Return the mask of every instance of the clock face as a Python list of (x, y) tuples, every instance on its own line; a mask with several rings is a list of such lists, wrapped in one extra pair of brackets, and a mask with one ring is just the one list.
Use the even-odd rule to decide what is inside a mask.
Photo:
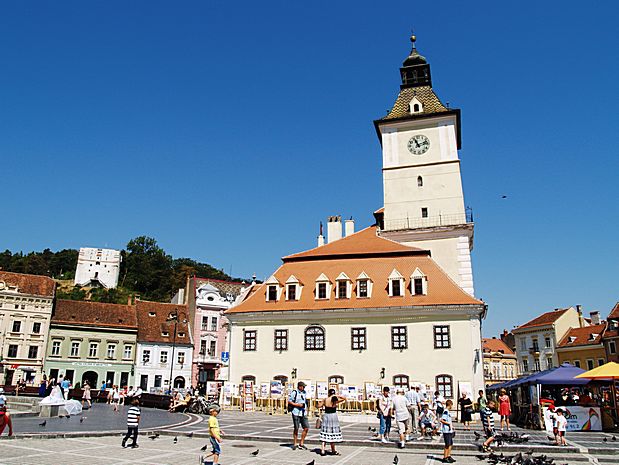
[(419, 134), (414, 136), (409, 139), (407, 146), (409, 151), (413, 154), (417, 155), (421, 155), (425, 153), (429, 150), (430, 146), (430, 142), (428, 138), (424, 135)]

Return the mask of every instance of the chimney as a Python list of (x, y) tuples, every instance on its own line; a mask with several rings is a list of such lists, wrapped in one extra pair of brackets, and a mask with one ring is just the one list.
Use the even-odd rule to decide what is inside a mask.
[(592, 325), (597, 325), (601, 324), (600, 313), (599, 311), (591, 311), (590, 313), (590, 317)]
[(354, 234), (355, 230), (354, 225), (354, 221), (352, 217), (350, 219), (346, 220), (345, 221), (345, 236), (347, 237), (353, 234)]
[(328, 217), (327, 232), (327, 239), (328, 243), (336, 241), (342, 238), (342, 227), (341, 216), (332, 216)]
[(585, 325), (584, 319), (583, 317), (581, 305), (576, 305), (576, 310), (578, 314), (579, 321), (579, 325), (581, 328), (586, 326)]
[(325, 241), (323, 233), (323, 225), (321, 221), (320, 223), (319, 234), (317, 239), (318, 247), (323, 246), (325, 243)]

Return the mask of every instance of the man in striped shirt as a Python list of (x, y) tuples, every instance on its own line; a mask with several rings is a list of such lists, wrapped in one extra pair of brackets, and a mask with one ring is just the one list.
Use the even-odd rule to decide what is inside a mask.
[(127, 447), (126, 443), (129, 438), (132, 437), (133, 443), (129, 447), (135, 448), (139, 447), (137, 443), (138, 429), (140, 419), (141, 411), (139, 407), (139, 401), (137, 398), (132, 400), (132, 406), (128, 409), (127, 416), (127, 422), (128, 430), (122, 441), (122, 448)]

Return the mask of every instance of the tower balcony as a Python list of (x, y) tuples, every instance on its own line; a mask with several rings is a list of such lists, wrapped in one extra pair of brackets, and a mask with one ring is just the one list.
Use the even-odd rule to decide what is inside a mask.
[(431, 216), (423, 218), (408, 218), (385, 220), (383, 222), (383, 231), (399, 231), (415, 229), (423, 229), (447, 226), (464, 225), (473, 223), (473, 213), (471, 208), (467, 207), (465, 213), (451, 214), (442, 214), (435, 216)]

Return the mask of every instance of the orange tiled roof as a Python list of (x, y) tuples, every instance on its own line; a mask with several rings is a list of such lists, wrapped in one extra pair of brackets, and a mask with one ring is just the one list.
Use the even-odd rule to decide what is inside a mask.
[(19, 293), (41, 296), (52, 297), (54, 296), (56, 284), (52, 278), (46, 276), (38, 275), (16, 273), (3, 271), (0, 271), (0, 282), (6, 283), (6, 286), (14, 287), (16, 286)]
[(507, 355), (514, 355), (514, 353), (501, 339), (493, 338), (482, 338), (483, 348), (483, 352), (499, 352), (503, 353)]
[[(570, 328), (570, 329), (559, 343), (557, 347), (569, 347), (601, 344), (602, 338), (606, 327), (606, 323), (602, 323), (597, 325), (588, 326), (580, 328)], [(591, 337), (595, 335), (594, 339)]]
[(608, 317), (610, 319), (619, 319), (619, 302), (617, 302), (611, 312)]
[(516, 328), (518, 330), (532, 327), (539, 326), (549, 325), (553, 323), (565, 313), (570, 308), (550, 311), (545, 313), (526, 323)]
[[(292, 301), (285, 300), (285, 292), (282, 290), (282, 298), (277, 301), (266, 301), (267, 283), (256, 285), (240, 304), (228, 310), (227, 314), (261, 311), (314, 310), (349, 308), (371, 308), (452, 305), (483, 305), (483, 303), (463, 291), (431, 258), (428, 251), (407, 247), (395, 242), (376, 236), (376, 227), (370, 227), (346, 238), (309, 251), (284, 257), (284, 263), (273, 275), (283, 287), (291, 275), (295, 276), (303, 287), (299, 299)], [(388, 279), (395, 268), (404, 278), (406, 291), (404, 296), (392, 297), (388, 295)], [(427, 277), (428, 287), (428, 295), (410, 295), (411, 276), (417, 268)], [(336, 286), (335, 280), (343, 271), (354, 284), (350, 299), (335, 299)], [(366, 273), (374, 285), (369, 298), (356, 298), (356, 279), (362, 273)], [(315, 281), (323, 273), (332, 283), (330, 299), (315, 299)]]
[(127, 329), (137, 329), (137, 320), (134, 306), (84, 301), (64, 300), (60, 299), (56, 301), (54, 313), (51, 320), (52, 324), (56, 323), (81, 325), (103, 327), (113, 327)]
[[(167, 320), (171, 312), (177, 311), (179, 315), (179, 322), (177, 326), (177, 331), (176, 344), (183, 345), (191, 344), (188, 325), (181, 320), (190, 318), (186, 305), (181, 305), (138, 300), (136, 303), (136, 309), (138, 325), (138, 342), (173, 343), (174, 335), (174, 323)], [(167, 332), (168, 336), (162, 334)]]

